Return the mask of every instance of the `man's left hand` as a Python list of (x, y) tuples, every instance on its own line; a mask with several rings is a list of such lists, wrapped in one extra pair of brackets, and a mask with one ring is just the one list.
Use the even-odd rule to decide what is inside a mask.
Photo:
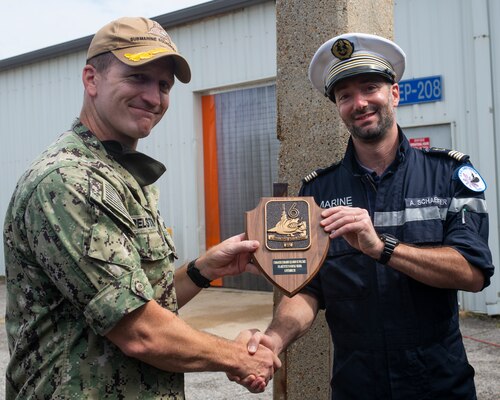
[(365, 254), (375, 259), (379, 258), (384, 246), (384, 244), (375, 230), (368, 211), (365, 209), (353, 207), (339, 206), (326, 209), (322, 211), (321, 215), (323, 219), (320, 224), (330, 234), (330, 238), (342, 237), (353, 247), (359, 250)]
[(196, 266), (207, 279), (212, 280), (225, 276), (236, 275), (246, 272), (260, 274), (259, 270), (251, 261), (254, 252), (259, 246), (259, 242), (254, 240), (245, 240), (245, 234), (243, 233), (227, 239), (219, 244), (209, 249), (204, 255), (200, 256), (196, 262)]

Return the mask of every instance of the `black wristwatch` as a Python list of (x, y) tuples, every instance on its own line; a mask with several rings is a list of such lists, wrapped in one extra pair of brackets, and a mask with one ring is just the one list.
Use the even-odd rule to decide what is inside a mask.
[(195, 259), (189, 263), (187, 269), (187, 274), (190, 278), (198, 287), (202, 288), (206, 288), (210, 287), (210, 285), (211, 281), (203, 276), (200, 272), (200, 271), (195, 265), (195, 263), (197, 259)]
[(384, 242), (384, 248), (379, 259), (377, 261), (382, 264), (387, 264), (391, 257), (395, 248), (400, 244), (399, 240), (393, 236), (389, 234), (383, 234), (379, 235), (380, 239)]

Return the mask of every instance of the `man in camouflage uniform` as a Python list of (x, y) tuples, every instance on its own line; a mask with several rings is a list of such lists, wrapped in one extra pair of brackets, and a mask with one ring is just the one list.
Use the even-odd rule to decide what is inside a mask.
[(11, 359), (7, 369), (6, 386), (7, 399), (184, 399), (183, 371), (223, 371), (239, 377), (258, 376), (263, 388), (279, 364), (279, 359), (262, 345), (255, 356), (250, 356), (244, 345), (194, 330), (177, 317), (177, 311), (213, 279), (250, 269), (249, 258), (259, 243), (234, 236), (187, 265), (175, 270), (173, 262), (176, 255), (172, 240), (158, 211), (158, 192), (152, 184), (165, 170), (162, 164), (135, 150), (139, 139), (147, 136), (163, 116), (169, 105), (169, 92), (175, 77), (186, 84), (190, 79), (190, 69), (163, 28), (155, 22), (144, 18), (122, 18), (103, 27), (95, 36), (89, 48), (87, 65), (83, 68), (84, 102), (80, 116), (69, 131), (64, 134), (37, 159), (19, 181), (7, 212), (4, 233), (8, 298), (6, 321)]

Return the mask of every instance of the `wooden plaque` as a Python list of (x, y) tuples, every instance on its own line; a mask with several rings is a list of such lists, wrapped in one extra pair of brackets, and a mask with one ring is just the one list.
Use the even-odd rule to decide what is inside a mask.
[(315, 202), (313, 197), (266, 197), (261, 199), (258, 205), (254, 210), (246, 212), (246, 233), (248, 238), (259, 241), (260, 245), (254, 254), (255, 263), (272, 283), (290, 297), (294, 295), (311, 280), (318, 271), (326, 257), (329, 245), (329, 236), (320, 225), (321, 215), (321, 209)]

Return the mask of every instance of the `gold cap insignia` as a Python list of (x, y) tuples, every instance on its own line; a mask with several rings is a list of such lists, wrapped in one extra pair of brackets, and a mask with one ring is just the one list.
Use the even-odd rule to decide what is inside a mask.
[(332, 46), (331, 51), (334, 56), (341, 60), (349, 59), (354, 51), (354, 44), (348, 40), (346, 39), (337, 39)]
[(130, 60), (133, 61), (137, 62), (143, 60), (152, 58), (157, 54), (168, 52), (168, 50), (164, 48), (157, 48), (145, 52), (133, 53), (125, 53), (124, 56), (125, 57)]

